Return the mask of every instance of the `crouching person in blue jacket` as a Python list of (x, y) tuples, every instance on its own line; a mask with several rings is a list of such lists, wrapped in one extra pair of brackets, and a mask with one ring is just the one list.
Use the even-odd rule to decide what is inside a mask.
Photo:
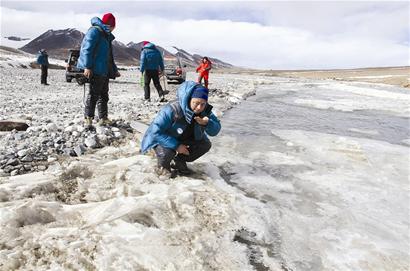
[[(169, 103), (161, 109), (147, 130), (143, 138), (141, 145), (141, 152), (146, 153), (149, 149), (153, 148), (156, 154), (158, 163), (158, 174), (170, 177), (175, 176), (174, 172), (181, 175), (188, 175), (193, 172), (187, 167), (187, 162), (194, 161), (209, 151), (211, 147), (211, 143), (206, 135), (215, 136), (219, 133), (221, 126), (220, 121), (212, 112), (212, 107), (208, 102), (208, 89), (197, 83), (191, 81), (187, 81), (180, 86), (177, 92), (177, 100)], [(176, 169), (173, 172), (171, 168)]]

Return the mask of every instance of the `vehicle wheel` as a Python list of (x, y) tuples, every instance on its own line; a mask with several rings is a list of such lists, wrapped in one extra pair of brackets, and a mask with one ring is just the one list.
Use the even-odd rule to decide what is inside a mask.
[(66, 77), (66, 82), (72, 82), (72, 78), (70, 77)]

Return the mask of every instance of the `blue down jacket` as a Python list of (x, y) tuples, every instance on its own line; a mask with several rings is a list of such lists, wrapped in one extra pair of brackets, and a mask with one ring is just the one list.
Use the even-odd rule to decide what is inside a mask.
[(48, 54), (45, 52), (40, 50), (38, 53), (37, 58), (37, 64), (47, 66), (49, 66), (48, 58)]
[(115, 38), (110, 32), (108, 26), (104, 25), (102, 21), (97, 17), (91, 19), (92, 27), (88, 31), (84, 37), (81, 45), (80, 54), (78, 61), (77, 67), (81, 69), (87, 68), (92, 70), (94, 74), (102, 76), (107, 76), (115, 74), (118, 70), (114, 62), (112, 55), (111, 43)]
[(147, 43), (143, 48), (140, 59), (140, 70), (142, 74), (145, 70), (157, 70), (160, 68), (162, 72), (164, 69), (164, 64), (163, 59), (161, 53), (156, 47), (153, 43)]
[[(189, 105), (193, 89), (198, 84), (192, 81), (185, 81), (179, 88), (177, 92), (177, 98), (182, 114), (180, 119), (175, 118), (177, 113), (173, 109), (170, 102), (164, 106), (157, 115), (145, 133), (141, 145), (141, 152), (145, 153), (150, 149), (158, 145), (168, 148), (176, 150), (180, 143), (178, 137), (182, 134), (193, 119), (194, 114)], [(221, 128), (220, 120), (212, 113), (210, 104), (208, 107), (209, 110), (205, 109), (201, 114), (200, 117), (208, 116), (209, 120), (208, 124), (206, 126), (202, 126), (195, 122), (194, 131), (195, 140), (207, 139), (207, 135), (212, 136), (216, 136), (219, 132)]]

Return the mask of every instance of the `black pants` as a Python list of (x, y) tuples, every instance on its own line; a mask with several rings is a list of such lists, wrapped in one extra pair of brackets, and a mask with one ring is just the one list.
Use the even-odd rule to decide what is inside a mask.
[(211, 146), (211, 142), (208, 140), (201, 140), (199, 141), (188, 141), (181, 143), (190, 147), (188, 149), (190, 154), (186, 155), (180, 154), (176, 155), (176, 151), (172, 149), (163, 147), (159, 145), (154, 148), (157, 158), (158, 166), (163, 167), (170, 170), (170, 164), (173, 159), (186, 162), (191, 162), (196, 160), (202, 156), (210, 150)]
[(48, 68), (48, 66), (46, 65), (41, 65), (41, 84), (47, 84)]
[(85, 117), (89, 117), (94, 118), (96, 104), (97, 106), (99, 119), (107, 118), (108, 112), (108, 105), (109, 97), (108, 93), (109, 89), (109, 81), (108, 77), (94, 75), (90, 80), (89, 90), (86, 101), (85, 108)]
[(163, 90), (159, 81), (159, 79), (158, 70), (145, 70), (144, 75), (144, 98), (146, 99), (150, 99), (150, 85), (151, 79), (153, 80), (155, 88), (156, 88), (159, 96), (162, 96), (163, 94)]

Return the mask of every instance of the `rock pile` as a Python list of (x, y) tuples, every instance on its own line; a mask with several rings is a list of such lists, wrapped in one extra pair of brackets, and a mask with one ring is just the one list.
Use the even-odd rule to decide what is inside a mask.
[(26, 173), (32, 171), (38, 171), (47, 169), (49, 163), (56, 161), (59, 155), (74, 156), (81, 156), (89, 150), (111, 145), (131, 135), (133, 131), (129, 123), (119, 120), (114, 121), (111, 126), (100, 126), (96, 125), (95, 129), (89, 130), (83, 128), (82, 120), (77, 120), (64, 127), (58, 127), (56, 123), (51, 122), (44, 125), (30, 127), (25, 131), (21, 131), (13, 130), (0, 139), (0, 145), (4, 147), (0, 151), (0, 176), (15, 175)]

